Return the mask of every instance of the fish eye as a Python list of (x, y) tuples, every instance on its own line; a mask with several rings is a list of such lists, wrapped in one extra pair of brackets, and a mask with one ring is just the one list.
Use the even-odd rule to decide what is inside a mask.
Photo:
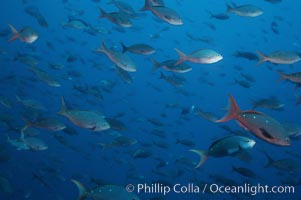
[(286, 143), (287, 142), (290, 142), (290, 139), (289, 138), (285, 138)]

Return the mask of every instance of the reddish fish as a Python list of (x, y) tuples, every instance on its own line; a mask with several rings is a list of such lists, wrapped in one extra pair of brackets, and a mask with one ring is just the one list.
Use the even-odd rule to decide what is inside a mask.
[(252, 110), (241, 111), (232, 95), (230, 95), (230, 104), (228, 113), (224, 117), (214, 122), (225, 122), (234, 119), (238, 122), (238, 124), (258, 137), (268, 142), (276, 145), (285, 146), (289, 146), (290, 144), (289, 134), (288, 133), (281, 123), (269, 116), (263, 113)]
[(30, 27), (25, 27), (19, 31), (17, 31), (15, 27), (10, 24), (8, 24), (11, 30), (13, 35), (8, 41), (10, 42), (14, 40), (19, 39), (23, 42), (29, 43), (33, 43), (38, 37), (38, 35), (35, 30), (34, 30)]

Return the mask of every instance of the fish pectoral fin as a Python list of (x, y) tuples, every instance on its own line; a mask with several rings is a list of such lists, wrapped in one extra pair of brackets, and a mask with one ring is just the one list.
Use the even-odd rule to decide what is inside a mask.
[(263, 136), (268, 139), (273, 139), (274, 137), (274, 136), (270, 134), (267, 130), (263, 128), (259, 128), (260, 131)]
[(88, 128), (92, 131), (96, 131), (97, 126), (96, 125), (90, 128)]
[(236, 153), (241, 149), (240, 146), (239, 147), (233, 148), (231, 148), (227, 149), (227, 153), (228, 155), (232, 155)]

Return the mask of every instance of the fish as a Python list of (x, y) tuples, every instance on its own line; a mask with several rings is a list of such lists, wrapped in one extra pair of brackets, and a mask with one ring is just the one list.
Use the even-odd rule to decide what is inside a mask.
[(126, 125), (122, 122), (121, 121), (114, 118), (105, 117), (105, 120), (110, 124), (110, 128), (113, 130), (118, 131), (123, 131), (127, 129)]
[(243, 176), (250, 178), (257, 178), (258, 176), (257, 177), (256, 173), (249, 169), (244, 167), (238, 167), (232, 166), (232, 171), (234, 171)]
[(46, 150), (48, 149), (48, 145), (42, 140), (36, 137), (25, 137), (23, 140), (24, 143), (30, 150), (35, 151), (41, 151)]
[(235, 14), (239, 16), (248, 17), (256, 17), (261, 15), (265, 12), (259, 8), (253, 5), (247, 5), (237, 6), (233, 7), (228, 4), (226, 4), (227, 8), (227, 12), (230, 12)]
[(10, 139), (9, 135), (8, 137), (7, 135), (7, 140), (12, 146), (16, 147), (16, 150), (25, 150), (40, 151), (48, 149), (48, 147), (46, 143), (42, 140), (36, 137), (25, 137), (25, 133), (23, 132), (27, 129), (26, 125), (21, 131), (21, 135), (20, 138), (14, 139)]
[(66, 128), (66, 125), (60, 121), (56, 118), (40, 118), (35, 121), (31, 121), (24, 117), (24, 121), (25, 121), (27, 127), (33, 127), (40, 128), (55, 132), (56, 131), (60, 131)]
[(256, 100), (252, 100), (252, 105), (253, 105), (252, 109), (254, 109), (258, 107), (263, 108), (271, 109), (276, 110), (282, 110), (285, 105), (286, 104), (281, 103), (276, 97), (271, 97), (269, 98), (264, 98)]
[(267, 61), (268, 61), (275, 64), (292, 64), (297, 62), (301, 60), (301, 53), (294, 51), (285, 51), (279, 50), (281, 51), (275, 51), (270, 54), (271, 55), (266, 55), (261, 52), (257, 50), (258, 51), (256, 51), (260, 58), (259, 62), (256, 64), (259, 65)]
[(62, 115), (69, 119), (72, 123), (80, 127), (88, 129), (94, 131), (103, 131), (109, 129), (110, 127), (109, 123), (106, 121), (103, 115), (95, 111), (74, 110), (68, 110), (67, 108), (63, 97), (61, 97), (61, 109), (58, 114)]
[(281, 0), (263, 0), (265, 1), (273, 4), (280, 3), (283, 1)]
[(176, 144), (181, 144), (188, 147), (194, 147), (196, 145), (192, 140), (186, 139), (177, 139), (176, 142)]
[(194, 63), (209, 64), (215, 63), (223, 59), (223, 56), (215, 51), (210, 49), (203, 49), (197, 50), (186, 55), (186, 54), (175, 48), (175, 50), (179, 55), (179, 59), (175, 64), (175, 66), (185, 61), (189, 61)]
[(155, 6), (151, 5), (150, 0), (145, 0), (145, 4), (144, 7), (139, 10), (144, 11), (150, 11), (156, 16), (160, 19), (172, 25), (183, 25), (183, 21), (182, 19), (177, 12), (167, 7), (163, 6)]
[[(295, 104), (296, 106), (301, 104), (301, 96), (296, 94), (295, 96), (297, 100)], [(300, 86), (299, 85), (299, 87), (300, 87)]]
[(215, 14), (210, 11), (206, 11), (209, 13), (210, 17), (210, 18), (214, 18), (220, 20), (225, 20), (229, 19), (229, 15), (228, 15), (225, 13), (221, 13)]
[(239, 79), (235, 79), (234, 82), (234, 84), (237, 84), (241, 86), (242, 87), (247, 88), (251, 88), (252, 87), (250, 83), (248, 81), (240, 79), (239, 81)]
[(30, 66), (28, 69), (32, 71), (40, 80), (44, 82), (48, 85), (54, 87), (60, 87), (61, 85), (56, 79), (56, 78), (44, 71), (35, 67), (36, 66)]
[(244, 73), (240, 73), (243, 78), (250, 82), (254, 82), (252, 83), (256, 82), (256, 80), (252, 75)]
[(200, 116), (209, 121), (213, 122), (219, 118), (213, 113), (204, 111), (200, 108), (195, 107), (197, 106), (192, 105), (190, 109), (191, 110), (190, 112), (196, 115)]
[(0, 104), (7, 108), (12, 108), (12, 102), (6, 97), (2, 95), (0, 95)]
[(281, 123), (275, 119), (263, 113), (253, 110), (241, 111), (232, 95), (230, 95), (229, 100), (229, 109), (225, 116), (220, 119), (216, 120), (217, 123), (224, 122), (234, 119), (237, 121), (240, 126), (257, 136), (259, 138), (267, 142), (275, 145), (284, 146), (290, 146), (290, 139), (288, 133)]
[(85, 21), (81, 19), (77, 18), (76, 18), (69, 16), (68, 21), (61, 24), (63, 28), (72, 28), (80, 30), (86, 30), (86, 31), (92, 28), (91, 27), (86, 21)]
[(121, 12), (115, 12), (109, 13), (105, 12), (102, 8), (99, 8), (101, 14), (100, 18), (106, 18), (113, 23), (119, 26), (126, 28), (132, 27), (133, 25), (131, 21), (130, 20), (127, 15)]
[(114, 64), (126, 71), (130, 72), (134, 72), (136, 71), (136, 67), (134, 62), (131, 59), (131, 58), (121, 52), (112, 49), (108, 49), (105, 45), (104, 41), (102, 41), (101, 46), (100, 48), (96, 50), (96, 52), (100, 52), (105, 54)]
[(226, 136), (217, 140), (212, 143), (208, 149), (209, 150), (198, 150), (194, 149), (188, 150), (195, 153), (199, 155), (200, 156), (200, 160), (196, 166), (194, 168), (198, 168), (203, 165), (208, 158), (209, 157), (217, 157), (234, 156), (239, 154), (242, 150), (251, 149), (256, 143), (255, 141), (249, 138), (243, 136), (231, 135), (230, 136)]
[(31, 6), (27, 7), (26, 6), (25, 11), (26, 13), (35, 18), (36, 18), (37, 21), (40, 25), (41, 26), (45, 28), (48, 28), (48, 23), (45, 18), (42, 14), (37, 7)]
[(105, 144), (106, 143), (97, 143), (97, 145), (99, 145), (103, 147), (103, 149), (106, 148), (116, 147), (120, 147), (131, 146), (137, 143), (137, 140), (133, 138), (130, 138), (126, 136), (120, 135), (122, 136), (119, 136), (115, 138), (109, 143)]
[(179, 87), (183, 86), (183, 85), (185, 81), (185, 79), (183, 77), (177, 76), (175, 74), (168, 76), (161, 72), (160, 71), (160, 75), (159, 79), (163, 79), (164, 80), (168, 83), (175, 87)]
[(24, 105), (25, 107), (33, 109), (44, 110), (44, 111), (47, 110), (46, 107), (39, 102), (33, 99), (21, 99), (17, 94), (16, 96), (17, 102), (18, 102)]
[(36, 31), (32, 28), (27, 26), (18, 31), (16, 29), (13, 25), (9, 24), (8, 23), (9, 28), (10, 28), (13, 35), (8, 41), (9, 42), (13, 41), (17, 39), (19, 39), (23, 42), (28, 43), (30, 44), (34, 42), (38, 39), (38, 35)]
[(14, 191), (13, 187), (10, 181), (6, 178), (2, 176), (0, 176), (0, 189), (1, 193), (4, 193), (9, 200), (12, 195), (13, 195)]
[(112, 1), (108, 2), (108, 4), (114, 4), (120, 11), (125, 13), (131, 16), (135, 16), (135, 12), (131, 5), (130, 5), (127, 3), (122, 1), (110, 0)]
[(165, 69), (167, 71), (178, 73), (184, 73), (188, 72), (192, 70), (192, 67), (185, 63), (181, 63), (177, 65), (174, 64), (178, 61), (176, 60), (168, 60), (161, 62), (156, 61), (155, 59), (151, 59), (151, 60), (153, 64), (153, 71), (158, 69), (161, 68)]
[(248, 60), (254, 60), (258, 61), (259, 60), (258, 56), (254, 53), (245, 51), (238, 51), (234, 52), (233, 56), (240, 58), (244, 58)]
[(147, 158), (153, 155), (152, 151), (147, 149), (139, 149), (135, 151), (132, 155), (132, 157), (136, 159), (137, 158)]
[(300, 124), (289, 122), (285, 122), (287, 123), (282, 123), (283, 127), (287, 130), (289, 135), (291, 139), (297, 137), (301, 135), (301, 126)]
[(121, 41), (120, 43), (122, 47), (122, 53), (124, 53), (128, 51), (129, 52), (142, 55), (150, 55), (156, 52), (156, 50), (152, 47), (146, 44), (136, 44), (126, 47), (128, 46), (125, 46)]
[(115, 65), (114, 64), (115, 70), (116, 68), (117, 73), (119, 76), (125, 83), (130, 84), (133, 82), (133, 79), (129, 72), (124, 70), (121, 68)]
[(281, 159), (277, 160), (272, 159), (271, 155), (270, 157), (265, 151), (264, 153), (268, 159), (268, 163), (264, 166), (266, 167), (264, 168), (273, 167), (279, 170), (288, 172), (292, 173), (296, 172), (300, 173), (301, 171), (300, 163), (299, 163), (294, 160), (286, 158)]
[(29, 150), (30, 148), (25, 144), (23, 140), (23, 136), (20, 136), (22, 137), (15, 139), (11, 139), (8, 135), (7, 137), (7, 141), (8, 143), (16, 148), (16, 150), (20, 151), (21, 150)]
[(149, 0), (149, 3), (153, 6), (165, 6), (165, 4), (163, 0)]
[(140, 200), (138, 196), (134, 193), (132, 192), (128, 192), (125, 188), (125, 187), (117, 185), (108, 185), (98, 186), (95, 188), (91, 190), (87, 191), (85, 187), (79, 182), (75, 180), (70, 180), (77, 186), (79, 193), (79, 195), (78, 200), (83, 200), (89, 198), (96, 200)]
[(301, 72), (292, 73), (290, 74), (286, 74), (282, 72), (279, 71), (277, 72), (280, 76), (280, 80), (288, 80), (294, 83), (301, 84)]

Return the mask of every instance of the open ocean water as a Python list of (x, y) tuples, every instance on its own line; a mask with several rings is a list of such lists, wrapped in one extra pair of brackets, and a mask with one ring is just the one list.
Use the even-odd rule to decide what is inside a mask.
[(3, 0), (0, 11), (0, 88), (0, 200), (71, 200), (75, 199), (122, 200), (266, 199), (301, 200), (301, 166), (300, 139), (301, 129), (301, 94), (299, 88), (301, 84), (300, 15), (301, 2), (293, 0), (235, 0), (231, 1), (209, 0), (145, 0), (116, 1), (104, 0)]

